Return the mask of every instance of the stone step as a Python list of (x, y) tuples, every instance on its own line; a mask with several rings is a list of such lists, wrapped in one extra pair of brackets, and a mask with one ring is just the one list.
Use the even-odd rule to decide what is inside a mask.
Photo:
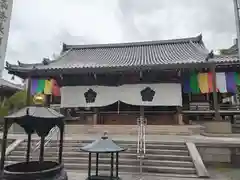
[[(191, 175), (196, 176), (196, 170), (191, 157), (189, 154), (188, 148), (184, 142), (153, 142), (147, 142), (146, 147), (146, 154), (143, 160), (143, 173), (155, 173), (159, 174), (163, 173), (170, 174), (187, 175)], [(89, 144), (94, 141), (86, 140), (66, 140), (64, 144), (63, 150), (63, 161), (65, 166), (67, 170), (83, 170), (87, 172), (88, 166), (88, 153), (80, 151), (80, 147), (82, 147)], [(115, 141), (119, 146), (127, 148), (127, 150), (123, 152), (119, 153), (119, 172), (133, 172), (139, 173), (139, 166), (140, 162), (137, 156), (137, 145), (135, 141)], [(25, 161), (25, 156), (27, 141), (21, 143), (17, 148), (8, 155), (7, 160), (9, 162), (18, 162)], [(58, 160), (58, 154), (59, 144), (57, 140), (52, 140), (46, 147), (44, 152), (45, 160), (56, 161)], [(99, 161), (100, 165), (99, 167), (101, 171), (110, 171), (110, 154), (99, 154)], [(39, 150), (30, 154), (35, 157), (31, 157), (31, 160), (38, 160)], [(93, 170), (96, 162), (96, 155), (94, 152), (92, 155)], [(37, 140), (31, 144), (35, 144), (39, 141)]]
[[(152, 160), (144, 159), (143, 161), (143, 165), (152, 166), (159, 166), (178, 167), (194, 167), (193, 163), (188, 161), (176, 161), (158, 160)], [(88, 163), (88, 158), (86, 157), (64, 157), (63, 159), (64, 163)], [(120, 164), (133, 165), (139, 165), (139, 159), (120, 159), (119, 162)], [(15, 161), (20, 162), (26, 160), (22, 157), (24, 156), (10, 156), (6, 159), (9, 161)], [(99, 164), (106, 164), (110, 162), (110, 158), (100, 158), (99, 160)], [(45, 160), (55, 161), (59, 158), (55, 157), (45, 157)], [(38, 157), (31, 157), (31, 160), (38, 160)], [(95, 163), (96, 161), (95, 157), (94, 159), (93, 157), (92, 162)]]
[[(198, 177), (195, 173), (193, 174), (184, 174), (168, 173), (153, 173), (156, 175), (160, 177), (164, 177), (171, 178), (169, 177), (178, 178), (198, 178)], [(70, 169), (66, 168), (68, 172), (74, 172), (79, 171), (77, 172), (87, 173), (87, 172), (86, 168), (85, 170), (75, 169)], [(8, 165), (17, 163), (17, 161), (5, 161), (5, 165)], [(107, 171), (102, 171), (102, 170), (98, 173), (100, 174), (107, 175), (109, 174), (109, 170)], [(126, 173), (127, 172), (119, 172), (120, 177)], [(138, 171), (135, 173), (137, 174), (140, 172)], [(148, 174), (150, 173), (145, 173)], [(92, 173), (94, 173), (93, 171)]]
[[(145, 159), (158, 160), (166, 160), (187, 161), (191, 161), (191, 157), (189, 156), (171, 155), (153, 154), (146, 154)], [(63, 157), (88, 157), (88, 153), (82, 152), (64, 152), (63, 155)], [(126, 153), (121, 153), (119, 154), (119, 158), (130, 158), (135, 159), (137, 158), (137, 154), (135, 153), (130, 153), (124, 152)], [(24, 154), (24, 152), (22, 151), (14, 151), (12, 152), (11, 152), (10, 156), (23, 156)], [(52, 156), (57, 156), (57, 151), (53, 152), (51, 152), (45, 151), (44, 157), (45, 156), (47, 157)], [(100, 154), (100, 157), (108, 157), (111, 155), (109, 154)], [(95, 154), (92, 154), (93, 157), (95, 157)]]
[[(190, 168), (175, 167), (157, 166), (142, 166), (143, 168), (143, 172), (146, 173), (164, 173), (183, 174), (196, 174), (196, 172), (195, 168)], [(88, 169), (88, 165), (87, 163), (85, 164), (81, 163), (81, 164), (65, 163), (64, 166), (66, 169), (77, 170), (86, 170)], [(123, 165), (119, 165), (119, 172), (139, 172), (139, 166)], [(99, 171), (110, 171), (110, 166), (109, 164), (106, 164), (99, 166)], [(92, 164), (92, 170), (95, 170), (95, 164)]]
[[(173, 154), (178, 155), (187, 155), (185, 156), (189, 155), (189, 152), (186, 150), (170, 149), (171, 150), (165, 149), (146, 149), (146, 153), (151, 154), (158, 154), (169, 155)], [(64, 147), (64, 153), (73, 152), (81, 152), (79, 147)], [(137, 151), (138, 150), (134, 147), (133, 148), (129, 148), (124, 152), (121, 153), (136, 153)], [(58, 147), (48, 147), (46, 150), (46, 152), (54, 152), (58, 151)], [(22, 147), (24, 146), (20, 147), (17, 147), (16, 150), (19, 151), (26, 151), (26, 147)], [(83, 151), (82, 153), (84, 153)]]
[[(195, 178), (196, 171), (194, 168), (188, 167), (185, 168), (181, 167), (170, 167), (160, 166), (156, 167), (152, 166), (147, 166), (143, 165), (142, 167), (143, 169), (143, 173), (157, 173), (157, 174), (161, 173), (168, 174), (170, 173), (174, 175), (174, 174), (185, 175), (193, 175)], [(87, 174), (88, 167), (88, 163), (80, 163), (82, 164), (76, 163), (64, 163), (64, 166), (67, 171), (71, 171), (84, 170)], [(135, 173), (139, 172), (139, 166), (123, 165), (119, 165), (119, 172), (137, 172)], [(101, 164), (101, 166), (99, 166), (99, 173), (106, 172), (110, 172), (110, 165), (108, 164)], [(16, 163), (18, 161), (6, 161), (5, 165), (12, 164)], [(95, 164), (92, 164), (92, 171), (96, 170), (95, 169)]]
[[(186, 145), (182, 143), (180, 144), (171, 143), (167, 144), (169, 143), (164, 143), (152, 144), (147, 142), (146, 145), (146, 149), (172, 149), (183, 150), (187, 150), (187, 149)], [(129, 148), (133, 148), (133, 147), (137, 148), (137, 144), (136, 143), (134, 144), (117, 144), (121, 147)], [(75, 143), (77, 144), (71, 144), (70, 146), (75, 147), (82, 147), (87, 145), (90, 143), (83, 143), (79, 144)], [(64, 147), (69, 147), (69, 145), (70, 144), (65, 144)], [(55, 146), (55, 144), (51, 144), (53, 143), (49, 144), (49, 146)]]
[[(163, 144), (166, 145), (185, 145), (185, 143), (183, 142), (174, 142), (168, 141), (164, 142), (160, 141), (162, 142), (156, 141), (147, 141), (147, 144), (150, 145), (154, 145), (154, 146)], [(66, 140), (65, 139), (64, 144), (68, 144), (75, 145), (84, 144), (86, 145), (93, 142), (93, 140)], [(136, 141), (118, 141), (120, 140), (115, 141), (113, 140), (116, 144), (121, 145), (137, 145), (137, 138)], [(56, 140), (52, 139), (51, 142), (51, 144), (57, 144), (60, 143)], [(32, 140), (32, 143), (35, 144), (40, 141), (40, 139), (38, 140)], [(27, 145), (27, 141), (25, 141), (20, 144), (24, 145)]]
[[(120, 125), (122, 126), (116, 125), (66, 125), (66, 132), (67, 132), (71, 131), (84, 133), (91, 132), (104, 133), (102, 132), (106, 131), (110, 134), (112, 132), (118, 131), (119, 133), (121, 130), (125, 130), (125, 132), (128, 132), (137, 133), (138, 127), (137, 125)], [(150, 132), (154, 130), (157, 131), (166, 131), (167, 128), (168, 130), (168, 132), (188, 132), (193, 129), (198, 129), (202, 126), (194, 125), (189, 126), (165, 125), (147, 125), (146, 128), (147, 133), (148, 131)]]
[[(187, 150), (187, 148), (185, 144), (178, 144), (180, 145), (172, 144), (152, 144), (146, 143), (146, 149), (161, 149), (176, 150), (174, 149), (179, 150)], [(75, 143), (65, 143), (64, 146), (64, 148), (67, 147), (79, 148), (84, 146), (88, 144), (82, 144), (84, 143), (79, 144)], [(137, 145), (135, 144), (117, 144), (121, 147), (128, 148), (137, 148)], [(46, 147), (58, 147), (58, 144), (51, 143)], [(22, 146), (26, 147), (26, 145), (22, 145), (22, 144), (18, 147), (24, 147)]]

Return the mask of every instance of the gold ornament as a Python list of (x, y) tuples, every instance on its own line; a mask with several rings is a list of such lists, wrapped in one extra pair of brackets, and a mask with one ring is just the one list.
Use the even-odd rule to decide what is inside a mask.
[(36, 94), (33, 98), (33, 103), (36, 105), (44, 105), (45, 103), (45, 99), (46, 101), (45, 96), (45, 95), (40, 93), (38, 94)]

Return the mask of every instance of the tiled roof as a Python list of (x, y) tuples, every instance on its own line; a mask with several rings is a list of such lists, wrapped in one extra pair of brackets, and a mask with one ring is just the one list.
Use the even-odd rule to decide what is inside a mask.
[(238, 47), (236, 43), (234, 45), (227, 49), (222, 49), (221, 52), (222, 55), (237, 55), (238, 53)]
[(43, 63), (33, 64), (27, 64), (19, 63), (19, 65), (15, 65), (7, 64), (6, 70), (7, 69), (12, 72), (26, 72), (34, 69), (34, 71), (46, 71), (52, 70), (56, 71), (75, 69), (82, 69), (93, 70), (104, 68), (113, 68), (136, 67), (149, 66), (178, 64), (193, 63), (199, 63), (206, 62), (206, 58), (208, 57), (208, 50), (206, 49), (202, 40), (201, 34), (200, 36), (189, 38), (168, 40), (156, 41), (139, 42), (127, 43), (109, 44), (87, 45), (63, 45), (63, 50), (60, 57), (57, 60), (49, 61), (45, 59)]
[(224, 63), (232, 63), (230, 64), (236, 63), (240, 63), (240, 61), (238, 57), (238, 55), (214, 55), (214, 57), (208, 60), (210, 61), (221, 64)]
[(0, 79), (0, 88), (4, 88), (8, 89), (6, 88), (17, 90), (23, 90), (23, 87), (21, 85), (15, 84), (1, 78)]

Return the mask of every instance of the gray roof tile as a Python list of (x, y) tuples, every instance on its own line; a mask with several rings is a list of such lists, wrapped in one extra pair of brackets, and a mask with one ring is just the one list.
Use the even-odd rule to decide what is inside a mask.
[(23, 87), (21, 85), (15, 84), (1, 78), (0, 79), (0, 88), (7, 88), (17, 90), (23, 90)]
[(208, 61), (211, 61), (219, 64), (226, 63), (232, 63), (230, 64), (236, 63), (240, 63), (240, 61), (238, 57), (238, 55), (213, 55), (215, 56)]
[(19, 65), (12, 65), (8, 64), (6, 68), (10, 71), (28, 71), (33, 69), (38, 70), (51, 70), (74, 69), (85, 69), (92, 68), (90, 69), (108, 68), (152, 66), (158, 65), (175, 64), (195, 63), (199, 63), (206, 62), (206, 58), (208, 57), (208, 50), (206, 49), (202, 40), (202, 35), (196, 37), (190, 38), (168, 40), (156, 41), (139, 42), (127, 43), (109, 44), (87, 45), (65, 45), (64, 43), (62, 55), (56, 60), (51, 61), (45, 65), (43, 63), (33, 64), (27, 64), (19, 63)]

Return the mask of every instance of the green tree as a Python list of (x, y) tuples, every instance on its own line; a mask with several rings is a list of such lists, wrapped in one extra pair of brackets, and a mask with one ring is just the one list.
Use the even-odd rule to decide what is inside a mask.
[(0, 117), (4, 117), (4, 116), (8, 115), (9, 107), (8, 99), (6, 98), (4, 98), (0, 103)]
[[(26, 99), (27, 101), (27, 92), (25, 91), (18, 91), (10, 97), (8, 98), (3, 98), (5, 99), (1, 102), (0, 103), (0, 117), (3, 117), (9, 114), (10, 113), (20, 109), (26, 106), (27, 104)], [(32, 105), (32, 99), (31, 97), (30, 102)]]
[(17, 110), (21, 108), (26, 106), (26, 101), (27, 95), (26, 91), (21, 91), (17, 92), (10, 97), (8, 99), (9, 106), (10, 110)]

